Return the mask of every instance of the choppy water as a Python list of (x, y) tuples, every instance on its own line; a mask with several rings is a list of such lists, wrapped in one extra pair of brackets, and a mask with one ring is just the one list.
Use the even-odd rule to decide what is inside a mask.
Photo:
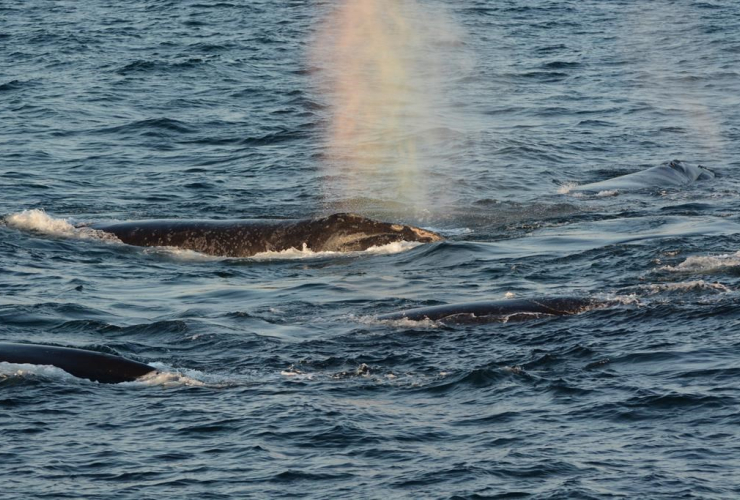
[[(0, 340), (42, 342), (98, 349), (157, 364), (165, 374), (139, 382), (104, 387), (49, 368), (0, 364), (0, 497), (7, 498), (488, 498), (734, 498), (740, 495), (740, 307), (740, 182), (740, 6), (732, 0), (444, 1), (466, 38), (455, 50), (471, 60), (446, 83), (457, 120), (442, 111), (426, 156), (437, 166), (428, 175), (437, 204), (411, 207), (371, 182), (353, 198), (332, 195), (323, 161), (329, 112), (314, 84), (322, 70), (307, 63), (306, 53), (315, 28), (336, 2), (28, 1), (0, 5), (0, 216), (43, 208), (51, 218), (27, 216), (19, 227), (0, 227)], [(70, 231), (67, 222), (153, 218), (249, 218), (314, 216), (341, 209), (431, 227), (451, 237), (447, 242), (397, 252), (220, 260), (186, 252), (128, 247)], [(456, 327), (378, 323), (373, 316), (415, 306), (507, 297), (571, 294), (619, 300), (622, 305), (576, 316)], [(562, 185), (592, 182), (675, 159), (707, 165), (718, 178), (683, 189), (603, 196), (573, 196)]]

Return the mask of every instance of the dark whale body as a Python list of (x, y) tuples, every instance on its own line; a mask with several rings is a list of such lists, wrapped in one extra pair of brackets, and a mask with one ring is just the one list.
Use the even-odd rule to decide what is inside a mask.
[(133, 381), (142, 376), (155, 372), (156, 369), (146, 364), (126, 359), (118, 356), (92, 351), (70, 348), (32, 344), (0, 343), (0, 362), (4, 362), (20, 364), (49, 365), (57, 367), (76, 377), (103, 383), (117, 383)]
[(495, 322), (512, 319), (524, 319), (528, 317), (545, 315), (560, 316), (578, 314), (599, 307), (604, 307), (609, 303), (586, 298), (566, 297), (562, 298), (541, 298), (501, 300), (436, 306), (419, 308), (377, 316), (379, 320), (402, 320), (421, 321), (426, 320), (437, 321), (447, 324), (469, 324)]
[(116, 223), (96, 223), (90, 227), (114, 235), (124, 243), (139, 246), (171, 246), (215, 256), (232, 257), (248, 257), (263, 252), (272, 252), (306, 248), (316, 252), (322, 251), (345, 252), (366, 250), (371, 247), (402, 241), (428, 243), (442, 240), (441, 235), (415, 227), (376, 221), (354, 214), (335, 214), (326, 217), (301, 220), (238, 220), (216, 221), (188, 220), (156, 220)]
[(701, 166), (688, 165), (678, 160), (674, 160), (665, 164), (641, 171), (594, 183), (574, 187), (569, 192), (633, 191), (654, 188), (681, 187), (689, 185), (699, 180), (707, 180), (716, 177), (713, 172)]

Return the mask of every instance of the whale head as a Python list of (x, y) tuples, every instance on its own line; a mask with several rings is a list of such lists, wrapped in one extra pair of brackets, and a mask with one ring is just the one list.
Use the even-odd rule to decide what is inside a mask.
[(311, 229), (315, 243), (311, 246), (314, 250), (344, 252), (353, 251), (361, 251), (376, 246), (380, 246), (396, 242), (407, 242), (430, 243), (445, 240), (442, 236), (436, 233), (413, 226), (377, 221), (353, 213), (340, 213), (312, 220)]

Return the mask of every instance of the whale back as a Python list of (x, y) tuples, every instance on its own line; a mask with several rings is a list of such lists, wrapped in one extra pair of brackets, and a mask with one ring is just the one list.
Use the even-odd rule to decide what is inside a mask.
[(92, 228), (113, 234), (124, 243), (139, 246), (152, 246), (175, 247), (195, 251), (209, 255), (229, 257), (247, 257), (264, 252), (278, 252), (293, 248), (301, 250), (345, 252), (365, 250), (371, 247), (401, 241), (428, 243), (444, 239), (438, 234), (415, 227), (376, 221), (355, 214), (335, 214), (326, 217), (301, 220), (240, 220), (218, 221), (184, 220), (157, 220), (93, 224)]
[(484, 323), (510, 319), (517, 316), (523, 319), (535, 315), (560, 316), (578, 314), (607, 304), (590, 298), (566, 297), (559, 298), (545, 298), (515, 299), (455, 304), (417, 308), (378, 316), (378, 320), (384, 321), (388, 320), (437, 321), (447, 324), (457, 324)]
[(657, 188), (680, 187), (689, 185), (699, 180), (707, 180), (715, 177), (714, 173), (702, 166), (689, 165), (677, 160), (665, 164), (637, 172), (598, 182), (575, 187), (570, 191), (579, 192), (588, 191), (592, 192), (609, 191), (633, 191), (642, 189)]
[(118, 223), (107, 223), (92, 224), (93, 228), (115, 235), (122, 242), (131, 245), (149, 247), (173, 247), (200, 252), (209, 255), (232, 257), (240, 257), (273, 250), (281, 246), (281, 237), (291, 223), (287, 221), (263, 221), (241, 220), (211, 221), (191, 220), (147, 220)]
[(152, 367), (143, 363), (104, 353), (79, 349), (43, 345), (31, 344), (0, 343), (0, 362), (40, 365), (50, 365), (61, 369), (77, 377), (103, 383), (117, 383), (131, 381), (157, 370)]

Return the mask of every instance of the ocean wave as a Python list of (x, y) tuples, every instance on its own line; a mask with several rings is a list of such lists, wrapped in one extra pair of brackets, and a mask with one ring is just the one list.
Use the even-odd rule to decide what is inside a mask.
[(357, 383), (375, 385), (391, 385), (399, 387), (411, 387), (416, 388), (423, 387), (430, 383), (436, 383), (450, 374), (444, 370), (431, 375), (405, 371), (401, 373), (378, 366), (371, 366), (365, 363), (359, 363), (356, 367), (339, 371), (331, 371), (323, 369), (309, 371), (293, 365), (279, 372), (280, 376), (285, 380), (296, 382), (312, 382), (319, 383), (343, 381), (353, 381)]
[(136, 74), (140, 74), (144, 75), (156, 72), (173, 72), (191, 69), (199, 66), (208, 62), (210, 58), (208, 55), (200, 56), (194, 55), (177, 58), (171, 61), (159, 60), (148, 60), (138, 59), (130, 62), (116, 69), (115, 73), (122, 76), (127, 76)]
[(2, 84), (0, 84), (0, 92), (4, 92), (9, 91), (22, 89), (26, 86), (26, 82), (18, 80), (12, 80)]
[(684, 293), (700, 291), (708, 291), (722, 293), (728, 293), (732, 291), (729, 287), (717, 282), (713, 283), (702, 280), (694, 280), (696, 281), (691, 281), (675, 283), (661, 283), (645, 285), (640, 285), (640, 289), (645, 290), (650, 294), (655, 294), (667, 292), (670, 293)]
[(166, 132), (171, 132), (181, 134), (185, 134), (195, 132), (195, 128), (192, 125), (179, 120), (163, 117), (159, 118), (152, 118), (134, 121), (121, 125), (106, 127), (92, 131), (97, 134), (121, 134), (134, 133), (146, 135), (160, 135)]
[(682, 273), (709, 273), (734, 268), (740, 268), (740, 251), (733, 254), (724, 254), (712, 256), (691, 256), (676, 266), (669, 265), (658, 268), (659, 271), (664, 271)]

